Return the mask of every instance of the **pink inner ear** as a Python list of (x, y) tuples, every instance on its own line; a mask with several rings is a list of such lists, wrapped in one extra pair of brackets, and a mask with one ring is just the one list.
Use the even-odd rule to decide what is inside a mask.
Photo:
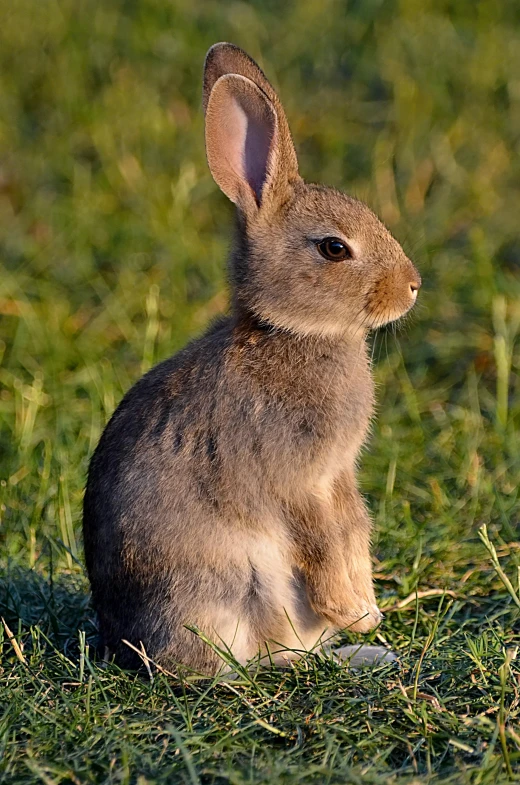
[(263, 186), (267, 176), (269, 155), (272, 136), (274, 128), (270, 128), (264, 123), (258, 122), (257, 118), (250, 118), (247, 124), (247, 130), (245, 142), (244, 156), (246, 177), (249, 183), (255, 192), (258, 202), (260, 202)]
[(264, 108), (256, 106), (254, 101), (250, 101), (244, 98), (238, 101), (236, 97), (231, 102), (228, 120), (228, 159), (232, 167), (242, 180), (246, 181), (254, 192), (257, 202), (261, 201), (262, 190), (268, 173), (269, 156), (274, 129), (274, 117), (267, 112), (257, 110)]

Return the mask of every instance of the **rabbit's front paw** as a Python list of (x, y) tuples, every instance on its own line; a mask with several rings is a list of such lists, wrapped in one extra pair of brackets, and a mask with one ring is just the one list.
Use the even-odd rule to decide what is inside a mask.
[(383, 618), (383, 615), (375, 603), (360, 603), (359, 607), (354, 609), (349, 612), (349, 616), (355, 616), (354, 621), (348, 625), (349, 629), (353, 631), (365, 633), (370, 631), (379, 625)]
[(360, 601), (356, 606), (335, 605), (328, 603), (314, 604), (314, 608), (317, 613), (322, 616), (333, 626), (340, 629), (347, 629), (357, 632), (368, 632), (376, 627), (381, 621), (383, 617), (382, 613), (374, 603), (364, 602)]

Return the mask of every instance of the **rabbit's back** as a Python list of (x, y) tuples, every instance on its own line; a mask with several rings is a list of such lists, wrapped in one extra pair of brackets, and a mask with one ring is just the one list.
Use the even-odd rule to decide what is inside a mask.
[(137, 504), (149, 510), (163, 508), (169, 512), (167, 518), (156, 517), (153, 525), (159, 536), (175, 516), (187, 515), (193, 503), (204, 505), (214, 514), (229, 513), (252, 518), (273, 498), (299, 492), (294, 479), (305, 493), (308, 483), (318, 482), (335, 470), (331, 463), (338, 454), (337, 473), (351, 467), (369, 424), (373, 402), (373, 389), (364, 346), (345, 343), (341, 354), (336, 341), (332, 352), (326, 339), (314, 340), (312, 347), (287, 333), (234, 322), (231, 318), (220, 320), (206, 335), (149, 372), (126, 395), (107, 427), (92, 460), (86, 495), (94, 510), (103, 509), (103, 521), (135, 515)]

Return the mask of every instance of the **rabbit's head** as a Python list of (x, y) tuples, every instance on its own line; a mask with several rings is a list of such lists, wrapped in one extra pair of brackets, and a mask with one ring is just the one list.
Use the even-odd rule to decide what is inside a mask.
[(379, 327), (402, 316), (414, 305), (420, 284), (419, 274), (398, 243), (374, 214), (365, 204), (334, 189), (304, 183), (298, 172), (298, 163), (284, 111), (276, 94), (261, 70), (245, 52), (231, 44), (221, 43), (210, 48), (205, 62), (203, 99), (206, 118), (206, 148), (209, 167), (217, 184), (238, 208), (239, 231), (232, 272), (236, 306), (252, 311), (261, 321), (305, 335), (361, 334), (366, 329)]

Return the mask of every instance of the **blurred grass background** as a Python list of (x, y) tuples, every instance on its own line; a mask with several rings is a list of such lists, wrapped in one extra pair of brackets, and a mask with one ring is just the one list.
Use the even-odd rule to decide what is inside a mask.
[[(203, 58), (208, 47), (218, 39), (236, 42), (257, 59), (282, 94), (305, 178), (337, 186), (369, 202), (419, 266), (425, 282), (412, 320), (395, 336), (392, 329), (373, 338), (380, 411), (361, 475), (377, 524), (375, 555), (382, 604), (391, 607), (417, 590), (450, 590), (451, 633), (470, 623), (475, 636), (492, 634), (497, 694), (490, 692), (490, 702), (518, 716), (518, 675), (502, 690), (498, 669), (503, 648), (519, 640), (511, 596), (503, 592), (476, 531), (485, 522), (514, 586), (519, 550), (519, 485), (520, 251), (520, 5), (514, 1), (322, 0), (227, 2), (208, 0), (0, 0), (0, 560), (4, 576), (0, 601), (6, 619), (22, 638), (34, 623), (63, 651), (92, 621), (81, 564), (80, 511), (88, 460), (107, 419), (130, 385), (155, 362), (174, 352), (226, 307), (225, 259), (232, 228), (232, 209), (212, 181), (205, 163), (200, 95)], [(374, 730), (373, 745), (350, 762), (369, 760), (387, 744), (379, 770), (430, 775), (458, 765), (472, 783), (493, 782), (519, 764), (520, 743), (494, 725), (467, 730), (460, 708), (457, 728), (470, 739), (451, 746), (442, 734), (427, 755)], [(0, 767), (2, 781), (131, 781), (154, 766), (129, 765), (127, 780), (116, 764), (112, 774), (56, 772), (27, 763), (17, 714), (5, 731), (17, 749)], [(413, 613), (389, 613), (382, 631), (394, 648), (419, 655), (434, 625), (438, 606), (417, 607), (412, 639)], [(309, 782), (351, 782), (334, 764), (329, 774), (309, 774)], [(430, 739), (421, 708), (405, 734)], [(6, 642), (3, 668), (24, 669)], [(21, 675), (16, 686), (21, 715), (27, 711)], [(115, 702), (130, 682), (112, 677)], [(261, 775), (239, 775), (224, 782), (264, 782)], [(32, 738), (52, 758), (36, 724)], [(62, 581), (65, 586), (57, 601), (53, 586)], [(14, 692), (6, 691), (2, 699), (14, 706)], [(460, 689), (470, 677), (462, 667)], [(198, 782), (188, 765), (187, 781)], [(479, 657), (489, 650), (480, 642)]]

